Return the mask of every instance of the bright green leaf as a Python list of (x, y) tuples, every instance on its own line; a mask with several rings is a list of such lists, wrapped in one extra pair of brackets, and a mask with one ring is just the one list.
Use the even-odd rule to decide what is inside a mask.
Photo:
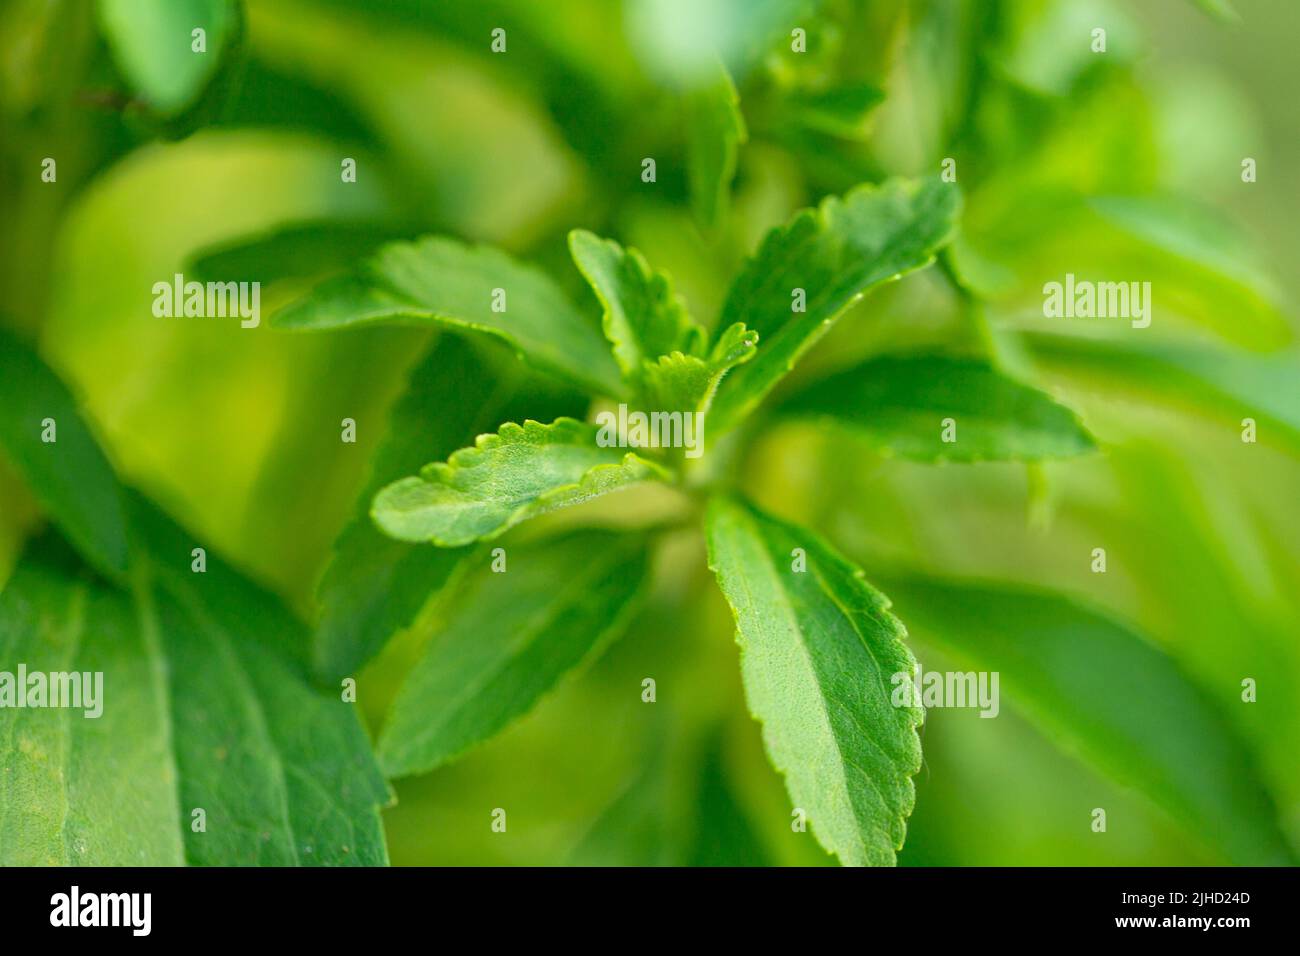
[(126, 573), (128, 552), (122, 492), (115, 475), (65, 386), (27, 345), (0, 328), (0, 448), (59, 527), (97, 569), (115, 578)]
[[(1171, 659), (1122, 625), (1056, 595), (1002, 587), (911, 579), (890, 582), (890, 589), (916, 630), (980, 668), (998, 672), (1008, 698), (1056, 739), (1117, 780), (1137, 788), (1184, 823), (1199, 838), (1223, 851), (1234, 863), (1256, 865), (1294, 864), (1295, 858), (1279, 828), (1277, 810), (1247, 746), (1214, 703)], [(1235, 678), (1229, 681), (1233, 698), (1239, 688)]]
[[(1095, 442), (1072, 411), (1038, 390), (1014, 380), (984, 359), (937, 354), (880, 356), (817, 383), (780, 406), (783, 414), (829, 420), (861, 435), (884, 453), (922, 461), (972, 461), (1033, 460), (1077, 455), (1096, 449)], [(944, 420), (951, 418), (953, 442), (944, 441)]]
[[(175, 114), (192, 103), (217, 69), (226, 42), (236, 30), (238, 14), (233, 0), (98, 0), (99, 18), (113, 58), (128, 81), (151, 106), (164, 114)], [(193, 30), (204, 30), (204, 52), (195, 52)]]
[(394, 242), (383, 247), (357, 270), (325, 281), (306, 296), (272, 315), (271, 324), (284, 329), (319, 330), (379, 323), (446, 326), (490, 335), (508, 344), (527, 361), (585, 387), (613, 396), (623, 392), (617, 370), (597, 327), (579, 312), (546, 274), (491, 247), (466, 245), (443, 237), (426, 237), (410, 242)]
[[(955, 187), (936, 178), (913, 183), (893, 179), (881, 186), (859, 185), (842, 199), (830, 196), (817, 210), (804, 210), (784, 226), (772, 231), (734, 281), (722, 311), (721, 328), (742, 321), (759, 334), (764, 345), (754, 360), (727, 378), (713, 407), (718, 427), (726, 428), (752, 410), (845, 309), (872, 287), (929, 264), (953, 233), (961, 199)], [(798, 311), (800, 289), (805, 310)]]
[(400, 689), (378, 743), (380, 762), (389, 776), (396, 777), (430, 771), (492, 736), (533, 707), (564, 675), (592, 656), (623, 629), (642, 589), (647, 569), (646, 541), (634, 535), (589, 531), (526, 548), (511, 548), (506, 573), (495, 573), (486, 566), (468, 582), (442, 633), (436, 635)]
[(597, 428), (572, 419), (563, 417), (548, 425), (530, 420), (521, 425), (506, 422), (496, 434), (481, 435), (474, 447), (460, 449), (445, 462), (427, 465), (418, 476), (410, 476), (385, 487), (375, 498), (371, 514), (383, 532), (402, 541), (431, 542), (441, 547), (457, 547), (493, 537), (530, 518), (650, 479), (669, 477), (663, 467), (616, 446), (603, 447), (597, 443)]
[(916, 664), (903, 642), (904, 628), (888, 611), (889, 601), (864, 581), (861, 571), (812, 533), (725, 498), (712, 501), (707, 518), (709, 562), (736, 617), (743, 680), (750, 710), (762, 724), (764, 742), (774, 766), (784, 775), (794, 806), (805, 811), (820, 844), (847, 865), (892, 865), (903, 840), (915, 797), (912, 777), (922, 765), (917, 729), (924, 716), (920, 708), (891, 704), (893, 674), (914, 674)]

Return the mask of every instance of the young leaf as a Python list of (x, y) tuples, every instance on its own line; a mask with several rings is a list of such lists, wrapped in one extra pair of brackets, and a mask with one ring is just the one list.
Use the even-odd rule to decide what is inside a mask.
[(0, 328), (0, 448), (53, 519), (96, 569), (116, 579), (126, 574), (128, 554), (124, 504), (119, 483), (66, 387), (26, 344)]
[(89, 575), (60, 542), (48, 537), (29, 550), (0, 597), (0, 660), (26, 665), (27, 673), (61, 671), (103, 675), (94, 717), (61, 708), (0, 708), (0, 862), (9, 865), (249, 865), (378, 865), (387, 860), (378, 811), (389, 795), (351, 705), (312, 690), (299, 663), (278, 645), (304, 640), (305, 632), (274, 599), (209, 558), (207, 575), (190, 573), (190, 539), (144, 503), (132, 508), (132, 526), (143, 530), (143, 551), (129, 591), (116, 589)]
[(808, 530), (773, 519), (746, 505), (726, 499), (714, 499), (707, 513), (708, 560), (735, 615), (743, 679), (750, 710), (763, 725), (763, 738), (773, 765), (784, 774), (794, 806), (805, 811), (820, 844), (847, 865), (891, 865), (901, 845), (915, 798), (911, 777), (921, 768), (921, 749), (916, 729), (924, 717), (921, 708), (891, 704), (891, 675), (915, 673), (915, 661), (903, 643), (904, 628), (888, 611), (889, 601), (865, 582), (861, 572)]
[(758, 339), (757, 333), (747, 330), (742, 323), (737, 323), (723, 333), (706, 359), (678, 352), (660, 357), (657, 362), (646, 364), (644, 374), (644, 393), (651, 410), (683, 411), (691, 413), (708, 411), (719, 383), (729, 370), (753, 358)]
[(762, 337), (763, 348), (755, 360), (729, 377), (720, 390), (713, 410), (718, 427), (727, 428), (753, 409), (845, 309), (871, 288), (929, 264), (954, 232), (960, 201), (956, 188), (935, 178), (919, 182), (891, 180), (880, 186), (860, 185), (842, 198), (828, 197), (817, 210), (804, 210), (784, 226), (772, 231), (735, 279), (722, 309), (721, 328), (742, 320)]
[(382, 531), (402, 541), (431, 542), (441, 547), (457, 547), (497, 536), (530, 518), (653, 478), (666, 479), (670, 476), (660, 465), (617, 447), (599, 446), (596, 428), (570, 418), (561, 418), (548, 425), (529, 420), (522, 425), (507, 422), (496, 434), (480, 435), (474, 447), (460, 449), (445, 462), (427, 465), (418, 476), (410, 476), (385, 487), (375, 498), (371, 514)]
[(484, 567), (468, 584), (443, 632), (435, 637), (400, 689), (378, 744), (380, 763), (391, 778), (430, 771), (492, 736), (525, 713), (568, 672), (596, 653), (624, 628), (646, 576), (647, 554), (643, 538), (603, 531), (586, 531), (531, 547), (511, 550), (507, 572), (496, 574)]
[(726, 213), (731, 183), (736, 171), (739, 148), (748, 138), (735, 85), (725, 68), (719, 63), (707, 81), (685, 93), (683, 106), (686, 135), (687, 175), (693, 212), (700, 225), (707, 230), (716, 229)]
[(355, 271), (327, 280), (271, 317), (271, 324), (282, 329), (320, 330), (386, 322), (416, 325), (442, 325), (489, 335), (505, 342), (531, 363), (586, 388), (616, 396), (623, 392), (617, 369), (597, 328), (571, 304), (549, 276), (488, 246), (469, 246), (443, 237), (425, 237), (414, 241), (388, 243)]
[[(1034, 460), (1075, 455), (1095, 450), (1097, 444), (1072, 412), (1042, 392), (1008, 377), (983, 359), (937, 354), (881, 356), (817, 383), (790, 398), (781, 408), (782, 414), (831, 420), (860, 434), (885, 453), (922, 461), (962, 461)], [(943, 419), (953, 419), (952, 441), (944, 441)]]
[(1055, 595), (994, 585), (957, 583), (917, 578), (891, 581), (890, 588), (917, 630), (979, 668), (997, 671), (1010, 700), (1051, 735), (1113, 778), (1139, 789), (1238, 865), (1294, 864), (1296, 859), (1278, 825), (1277, 809), (1249, 749), (1215, 705), (1166, 655), (1120, 624)]
[(625, 380), (635, 383), (641, 379), (643, 363), (676, 351), (692, 355), (703, 354), (708, 335), (691, 318), (683, 301), (674, 292), (667, 276), (652, 269), (639, 251), (622, 247), (612, 240), (606, 240), (584, 230), (573, 230), (567, 239), (573, 260), (591, 286), (603, 308), (603, 328)]
[(316, 668), (333, 683), (354, 673), (382, 648), (392, 635), (410, 624), (431, 595), (439, 589), (465, 553), (459, 550), (424, 548), (380, 534), (369, 517), (370, 502), (382, 487), (420, 468), (423, 463), (448, 456), (500, 421), (534, 415), (546, 418), (581, 411), (579, 398), (544, 388), (536, 376), (524, 375), (518, 362), (488, 364), (470, 345), (456, 335), (443, 335), (413, 371), (407, 390), (395, 404), (387, 433), (374, 455), (371, 477), (358, 500), (356, 513), (335, 542), (334, 553), (316, 592), (320, 611), (313, 644)]
[[(175, 114), (193, 102), (216, 70), (225, 42), (236, 31), (238, 15), (232, 0), (98, 0), (100, 22), (114, 60), (128, 81), (153, 108), (164, 114)], [(195, 53), (193, 32), (196, 28), (204, 31), (204, 53)]]

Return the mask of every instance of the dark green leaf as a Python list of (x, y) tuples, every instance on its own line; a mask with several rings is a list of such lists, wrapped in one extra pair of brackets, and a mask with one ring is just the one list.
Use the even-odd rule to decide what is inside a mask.
[(291, 277), (314, 277), (349, 266), (381, 243), (400, 237), (404, 231), (401, 226), (374, 222), (321, 221), (285, 225), (271, 231), (243, 237), (200, 250), (192, 259), (189, 268), (201, 281), (258, 281), (264, 284)]
[[(888, 585), (916, 630), (980, 668), (996, 671), (1011, 703), (1021, 708), (1055, 738), (1111, 776), (1144, 792), (1210, 845), (1218, 847), (1235, 863), (1257, 865), (1292, 864), (1296, 861), (1279, 828), (1277, 810), (1247, 746), (1211, 699), (1168, 657), (1120, 624), (1055, 595), (996, 586), (906, 578)], [(1236, 677), (1226, 679), (1233, 699), (1240, 690)]]
[[(784, 414), (830, 420), (860, 434), (886, 454), (923, 461), (961, 461), (1034, 460), (1075, 455), (1095, 450), (1096, 444), (1074, 413), (1038, 390), (1014, 380), (983, 359), (936, 354), (881, 356), (824, 380), (793, 396), (780, 408)], [(943, 442), (943, 420), (953, 419), (955, 441)]]
[[(25, 343), (0, 328), (0, 452), (4, 453), (60, 528), (99, 571), (120, 578), (127, 570), (128, 552), (123, 500), (120, 485), (66, 387)], [(48, 434), (56, 440), (44, 442), (47, 418), (51, 423)]]
[(575, 400), (544, 391), (511, 360), (512, 368), (492, 366), (456, 335), (444, 335), (414, 370), (407, 389), (394, 408), (388, 431), (374, 457), (371, 476), (358, 501), (357, 512), (335, 542), (334, 553), (316, 592), (320, 611), (314, 642), (316, 667), (333, 682), (352, 674), (384, 646), (394, 633), (410, 624), (431, 595), (439, 589), (465, 552), (424, 547), (393, 539), (379, 532), (369, 517), (370, 501), (383, 486), (417, 470), (431, 459), (444, 458), (502, 420), (575, 410)]

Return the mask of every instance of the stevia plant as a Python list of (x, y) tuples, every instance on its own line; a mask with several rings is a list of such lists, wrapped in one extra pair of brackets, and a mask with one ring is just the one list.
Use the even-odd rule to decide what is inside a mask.
[[(552, 759), (525, 717), (581, 670), (597, 669), (611, 696), (638, 703), (636, 733), (582, 697), (547, 740), (579, 753), (624, 747), (634, 770), (597, 813), (570, 793), (524, 859), (582, 863), (771, 863), (772, 830), (800, 841), (787, 860), (891, 865), (905, 841), (922, 761), (922, 707), (902, 690), (918, 672), (909, 627), (939, 659), (1001, 676), (1008, 710), (1153, 806), (1216, 861), (1294, 863), (1281, 805), (1294, 796), (1294, 709), (1281, 680), (1245, 709), (1239, 671), (1286, 674), (1295, 657), (1274, 637), (1291, 604), (1250, 604), (1227, 585), (1257, 587), (1202, 560), (1227, 527), (1257, 546), (1251, 569), (1286, 563), (1285, 530), (1191, 520), (1201, 506), (1172, 456), (1111, 441), (1129, 411), (1173, 394), (1237, 445), (1237, 420), (1289, 449), (1300, 433), (1293, 358), (1061, 323), (1033, 325), (1044, 277), (1137, 275), (1156, 286), (1164, 325), (1263, 351), (1288, 335), (1270, 285), (1219, 222), (1165, 191), (1176, 175), (1151, 173), (1160, 138), (1188, 130), (1154, 121), (1133, 77), (1133, 24), (1105, 3), (1087, 17), (1061, 3), (843, 1), (724, 4), (685, 79), (653, 58), (677, 33), (651, 18), (638, 49), (622, 49), (617, 5), (564, 0), (544, 23), (524, 4), (343, 3), (98, 0), (57, 27), (58, 4), (0, 11), (0, 20), (58, 81), (41, 90), (0, 69), (4, 157), (41, 180), (0, 179), (6, 213), (0, 269), (0, 566), (16, 539), (22, 552), (0, 575), (0, 864), (383, 864), (429, 830), (444, 838), (461, 822), (438, 800), (481, 768), (469, 751), (525, 727), (524, 760)], [(1007, 582), (1036, 576), (997, 562), (931, 477), (959, 473), (970, 501), (989, 502), (1021, 479), (1036, 521), (1052, 508), (1054, 459), (1085, 467), (1109, 454), (1135, 503), (1118, 517), (1099, 511), (1088, 532), (1126, 556), (1140, 600), (1169, 615), (1158, 640), (1066, 593)], [(229, 400), (237, 438), (172, 451), (197, 473), (230, 452), (259, 456), (259, 483), (241, 534), (219, 527), (229, 514), (167, 473), (165, 441), (146, 442), (104, 406), (116, 369), (98, 350), (116, 344), (222, 388), (176, 401), (186, 430), (204, 434)], [(181, 272), (205, 279), (266, 282), (269, 323), (206, 327), (206, 349), (175, 352), (152, 336), (197, 334), (149, 309), (142, 291)], [(488, 115), (438, 127), (447, 87), (422, 87), (444, 49), (389, 42), (406, 31), (479, 57), (538, 102), (540, 134), (474, 84), (453, 90)], [(859, 475), (874, 468), (914, 487), (874, 511), (925, 509), (943, 538), (915, 534), (912, 567), (862, 547)], [(587, 178), (550, 222), (514, 183), (556, 171), (484, 160), (542, 148), (552, 136)], [(323, 490), (369, 447), (368, 475), (327, 556), (311, 551), (308, 519), (335, 534)], [(93, 719), (42, 706), (55, 674), (103, 675)], [(321, 179), (329, 201), (225, 218), (226, 208), (284, 199), (302, 179)], [(474, 805), (479, 830), (538, 835), (526, 808)], [(1187, 584), (1141, 568), (1137, 554), (1190, 552)], [(93, 374), (67, 360), (69, 314), (87, 318)], [(1086, 419), (1057, 398), (1060, 377), (1100, 383)], [(209, 196), (211, 220), (174, 243), (191, 191)], [(287, 395), (280, 429), (259, 446), (243, 428)], [(774, 770), (735, 774), (739, 726)], [(1057, 829), (1099, 834), (1091, 792)], [(272, 388), (257, 349), (269, 341), (290, 357)], [(149, 202), (183, 209), (150, 243)], [(813, 471), (823, 494), (775, 472), (774, 462)], [(101, 270), (86, 292), (58, 249)], [(743, 697), (702, 701), (738, 667)], [(1213, 641), (1182, 647), (1168, 633), (1200, 625)], [(1070, 567), (1086, 567), (1092, 539), (1068, 542)], [(176, 396), (156, 386), (143, 432)], [(376, 348), (367, 326), (415, 329)], [(1174, 170), (1195, 192), (1208, 176), (1187, 161)], [(332, 399), (349, 404), (339, 451)], [(973, 746), (980, 775), (1008, 771)], [(590, 17), (592, 38), (562, 33)], [(553, 773), (576, 790), (572, 764)]]
[[(603, 428), (571, 417), (507, 421), (448, 454), (471, 436), (439, 436), (445, 457), (412, 473), (413, 447), (428, 444), (421, 418), (457, 401), (456, 389), (490, 392), (461, 343), (441, 339), (418, 367), (379, 457), (369, 509), (342, 538), (319, 595), (324, 613), (317, 662), (333, 679), (346, 679), (414, 612), (455, 563), (477, 579), (401, 687), (378, 742), (379, 763), (390, 777), (429, 772), (500, 730), (625, 628), (640, 599), (655, 543), (655, 532), (582, 531), (491, 558), (483, 546), (527, 520), (646, 482), (665, 483), (690, 499), (717, 582), (734, 613), (747, 701), (762, 726), (768, 754), (821, 844), (846, 864), (889, 864), (902, 844), (922, 755), (917, 732), (923, 713), (917, 703), (896, 704), (897, 676), (915, 672), (902, 625), (862, 571), (814, 532), (769, 515), (734, 493), (734, 466), (746, 453), (733, 446), (715, 468), (715, 448), (746, 441), (746, 427), (768, 394), (853, 302), (877, 286), (930, 265), (954, 234), (960, 207), (958, 188), (937, 178), (861, 186), (773, 230), (735, 276), (712, 335), (694, 319), (666, 276), (637, 251), (579, 229), (569, 233), (570, 254), (600, 305), (605, 343), (551, 278), (498, 252), (437, 237), (392, 243), (346, 274), (329, 280), (276, 314), (272, 324), (285, 329), (339, 329), (374, 322), (422, 323), (503, 340), (534, 368), (565, 378), (594, 399), (625, 404), (622, 417), (605, 410)], [(928, 352), (878, 358), (789, 396), (779, 414), (835, 418), (872, 434), (880, 447), (918, 460), (1032, 460), (1091, 452), (1096, 443), (1073, 414), (1044, 393), (1004, 373), (986, 356)], [(379, 627), (351, 613), (383, 602), (388, 610)], [(652, 425), (640, 437), (616, 432), (639, 414)], [(682, 448), (694, 425), (704, 447)], [(406, 607), (394, 607), (393, 593), (414, 595)]]

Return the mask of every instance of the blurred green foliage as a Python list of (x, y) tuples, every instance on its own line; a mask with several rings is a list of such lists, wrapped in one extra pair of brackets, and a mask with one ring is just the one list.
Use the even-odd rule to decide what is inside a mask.
[[(1182, 864), (1286, 861), (1300, 845), (1300, 368), (1293, 346), (1298, 275), (1277, 270), (1296, 257), (1300, 195), (1283, 171), (1297, 165), (1294, 37), (1300, 10), (1286, 2), (1209, 3), (1118, 4), (1096, 0), (551, 0), (205, 2), (211, 70), (148, 69), (116, 21), (126, 2), (12, 0), (0, 6), (0, 318), (76, 386), (118, 469), (312, 620), (315, 586), (362, 490), (391, 406), (432, 335), (422, 329), (354, 328), (316, 337), (151, 315), (151, 285), (185, 270), (263, 279), (265, 314), (392, 237), (429, 233), (494, 244), (544, 267), (593, 318), (600, 310), (567, 257), (566, 233), (577, 226), (641, 249), (705, 323), (720, 314), (729, 279), (765, 233), (800, 208), (892, 174), (933, 174), (951, 157), (967, 204), (946, 270), (924, 271), (863, 298), (773, 392), (774, 404), (841, 370), (897, 349), (976, 344), (1080, 413), (1105, 454), (1050, 463), (928, 466), (892, 458), (817, 421), (767, 418), (738, 464), (743, 490), (770, 511), (817, 528), (891, 594), (926, 669), (965, 664), (1003, 671), (1005, 702), (997, 721), (959, 709), (930, 712), (903, 864)], [(678, 532), (656, 554), (652, 592), (631, 630), (594, 664), (489, 743), (430, 773), (400, 781), (384, 822), (393, 863), (831, 863), (809, 834), (791, 832), (789, 801), (742, 699), (731, 618), (708, 573), (699, 533)], [(1066, 274), (1152, 281), (1157, 318), (1150, 329), (1042, 318), (1041, 286)], [(359, 703), (376, 730), (419, 651), (452, 612), (436, 600), (362, 673)], [(638, 527), (677, 520), (680, 502), (651, 488), (540, 521), (544, 532), (580, 523)], [(0, 461), (0, 581), (43, 522), (41, 506)], [(745, 122), (727, 133), (736, 155), (702, 152), (699, 130), (729, 130), (719, 115), (719, 62), (729, 70)], [(1156, 710), (1168, 735), (1127, 753), (1091, 704), (1121, 726), (1129, 708)], [(1185, 676), (1232, 734), (1202, 733), (1162, 682), (1166, 666)], [(701, 196), (702, 171), (734, 166), (734, 189)], [(997, 583), (987, 600), (931, 582), (955, 577)], [(1070, 634), (1101, 633), (1112, 656), (1077, 653)], [(519, 376), (514, 357), (476, 346), (477, 362)], [(509, 807), (509, 833), (489, 830), (493, 807)], [(357, 444), (338, 442), (343, 417), (358, 422)], [(1243, 417), (1258, 419), (1259, 443), (1240, 441)], [(1108, 833), (1090, 831), (1092, 808), (1107, 808)], [(1242, 183), (1242, 158), (1258, 159), (1259, 181)], [(1089, 49), (1093, 27), (1107, 27), (1106, 54)], [(340, 182), (341, 158), (356, 158), (357, 182)], [(807, 53), (791, 54), (791, 28), (806, 30)], [(1094, 547), (1107, 549), (1107, 573), (1089, 571)], [(646, 675), (660, 688), (654, 707), (639, 698)], [(1258, 681), (1258, 702), (1241, 702), (1242, 679)], [(57, 159), (57, 182), (41, 182), (43, 158)], [(642, 158), (656, 158), (657, 182), (641, 181)], [(507, 52), (491, 52), (493, 29), (506, 29)]]

